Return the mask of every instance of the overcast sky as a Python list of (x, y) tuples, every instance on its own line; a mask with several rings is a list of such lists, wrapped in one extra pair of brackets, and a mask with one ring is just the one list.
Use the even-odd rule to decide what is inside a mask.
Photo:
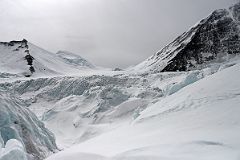
[(87, 59), (94, 64), (107, 67), (119, 67), (124, 68), (128, 66), (137, 64), (155, 53), (183, 32), (203, 18), (209, 15), (213, 10), (221, 8), (227, 8), (237, 0), (0, 0), (0, 41), (5, 41), (16, 40), (25, 38), (31, 42), (39, 46), (52, 52), (56, 52), (59, 50), (67, 50), (78, 54)]

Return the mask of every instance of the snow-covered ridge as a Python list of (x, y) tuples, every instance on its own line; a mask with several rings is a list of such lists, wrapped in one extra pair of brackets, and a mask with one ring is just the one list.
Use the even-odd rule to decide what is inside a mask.
[(208, 64), (214, 62), (223, 62), (236, 55), (239, 54), (240, 46), (240, 31), (239, 29), (240, 3), (238, 3), (228, 9), (220, 9), (213, 12), (208, 17), (204, 19), (177, 38), (172, 42), (154, 55), (143, 62), (132, 68), (132, 70), (142, 72), (152, 72), (154, 73), (164, 71), (185, 71), (200, 68), (204, 68)]
[(24, 39), (23, 41), (0, 42), (0, 73), (17, 74), (15, 75), (30, 77), (28, 76), (33, 76), (37, 77), (41, 76), (65, 74), (72, 73), (76, 73), (82, 70), (91, 69), (96, 68), (90, 63), (81, 57), (72, 53), (68, 52), (58, 52), (57, 54), (49, 52), (31, 43)]

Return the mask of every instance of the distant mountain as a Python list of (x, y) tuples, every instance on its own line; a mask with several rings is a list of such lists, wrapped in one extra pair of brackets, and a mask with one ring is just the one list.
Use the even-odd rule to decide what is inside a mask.
[(175, 71), (184, 71), (191, 70), (196, 68), (200, 68), (204, 65), (210, 62), (218, 61), (219, 62), (227, 60), (227, 59), (240, 53), (240, 2), (233, 6), (228, 9), (222, 9), (216, 10), (206, 18), (202, 20), (194, 26), (189, 30), (178, 37), (172, 42), (154, 55), (143, 62), (139, 64), (132, 69), (137, 70), (146, 72)]
[(57, 56), (61, 58), (65, 63), (78, 67), (93, 68), (94, 68), (96, 67), (85, 59), (78, 55), (67, 51), (59, 51), (55, 54), (57, 54)]
[(93, 65), (84, 59), (79, 56), (69, 52), (65, 52), (61, 51), (56, 54), (49, 52), (31, 43), (24, 39), (23, 41), (0, 42), (0, 72), (4, 73), (19, 74), (23, 75), (28, 77), (34, 74), (39, 75), (62, 74), (74, 72), (78, 72), (83, 69), (93, 69), (94, 67)]

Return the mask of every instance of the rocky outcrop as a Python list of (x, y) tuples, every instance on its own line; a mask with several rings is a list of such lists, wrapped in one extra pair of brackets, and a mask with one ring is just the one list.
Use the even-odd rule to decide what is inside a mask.
[(29, 49), (28, 42), (26, 39), (21, 40), (23, 41), (17, 41), (13, 40), (15, 41), (5, 42), (0, 42), (0, 44), (5, 46), (7, 47), (11, 47), (16, 48), (11, 51), (16, 52), (20, 52), (18, 51), (22, 50), (25, 56), (24, 55), (24, 60), (26, 60), (27, 64), (29, 67), (29, 71), (24, 72), (24, 76), (29, 77), (35, 72), (35, 69), (33, 65), (34, 58), (30, 53)]

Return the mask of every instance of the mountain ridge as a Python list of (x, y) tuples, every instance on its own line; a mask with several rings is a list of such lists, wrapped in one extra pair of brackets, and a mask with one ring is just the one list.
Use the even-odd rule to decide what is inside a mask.
[(219, 9), (212, 12), (207, 18), (203, 19), (198, 23), (182, 34), (158, 52), (146, 60), (132, 68), (134, 70), (139, 70), (143, 72), (154, 72), (177, 71), (185, 71), (195, 69), (215, 60), (220, 61), (226, 61), (226, 59), (232, 56), (237, 55), (240, 49), (240, 25), (239, 21), (240, 13), (240, 2), (232, 6), (228, 9)]
[(68, 56), (74, 57), (76, 59), (68, 59), (62, 55), (52, 53), (33, 44), (24, 39), (20, 41), (0, 42), (0, 72), (5, 73), (11, 73), (21, 75), (28, 77), (35, 75), (43, 75), (66, 74), (70, 72), (74, 73), (86, 69), (95, 69), (95, 66), (80, 56), (69, 52), (67, 52)]

